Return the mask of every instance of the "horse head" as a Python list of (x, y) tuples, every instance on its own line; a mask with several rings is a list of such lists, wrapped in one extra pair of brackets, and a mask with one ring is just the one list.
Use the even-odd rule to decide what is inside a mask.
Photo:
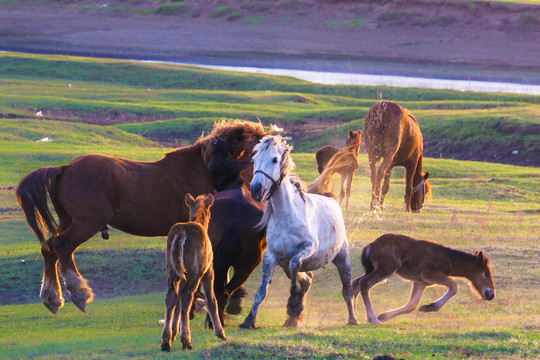
[(483, 255), (482, 251), (475, 253), (476, 259), (475, 264), (467, 277), (471, 281), (472, 287), (476, 290), (483, 300), (492, 300), (495, 295), (495, 287), (493, 282), (491, 269), (489, 259)]
[(346, 141), (345, 145), (348, 146), (357, 146), (359, 147), (361, 143), (362, 132), (360, 131), (356, 131), (350, 130), (348, 135), (348, 139)]
[(268, 200), (279, 187), (284, 178), (295, 166), (290, 155), (292, 149), (281, 136), (266, 136), (255, 146), (254, 150), (255, 154), (252, 159), (254, 172), (251, 184), (251, 195), (256, 201)]
[(431, 187), (427, 180), (430, 175), (429, 171), (423, 175), (420, 183), (414, 186), (411, 196), (411, 211), (416, 213), (420, 212), (423, 207), (426, 197), (429, 197), (431, 193)]

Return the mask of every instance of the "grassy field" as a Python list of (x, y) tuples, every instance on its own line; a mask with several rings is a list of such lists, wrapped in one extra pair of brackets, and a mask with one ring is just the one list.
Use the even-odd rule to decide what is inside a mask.
[[(427, 143), (437, 147), (442, 138), (436, 134), (446, 128), (445, 138), (452, 139), (458, 129), (479, 141), (478, 136), (496, 140), (505, 135), (516, 137), (514, 128), (533, 134), (538, 124), (538, 98), (525, 96), (352, 87), (322, 87), (287, 78), (241, 75), (166, 65), (143, 65), (127, 62), (0, 53), (0, 266), (0, 357), (13, 359), (32, 358), (45, 359), (202, 358), (341, 358), (370, 359), (382, 353), (405, 359), (540, 359), (540, 291), (539, 282), (540, 172), (539, 168), (447, 159), (447, 153), (433, 155), (425, 160), (424, 169), (432, 172), (433, 198), (420, 214), (403, 214), (403, 170), (395, 169), (386, 203), (387, 209), (380, 218), (369, 214), (370, 188), (365, 154), (361, 154), (361, 166), (354, 180), (351, 210), (343, 211), (349, 235), (354, 277), (364, 274), (359, 259), (362, 247), (384, 233), (393, 232), (437, 241), (446, 245), (470, 251), (483, 250), (492, 261), (497, 294), (492, 302), (483, 302), (470, 292), (462, 280), (459, 293), (438, 313), (410, 313), (378, 326), (366, 324), (363, 305), (359, 302), (357, 315), (362, 324), (354, 327), (344, 325), (347, 316), (336, 271), (333, 265), (316, 272), (300, 329), (282, 329), (289, 283), (282, 271), (277, 270), (258, 320), (259, 330), (243, 331), (237, 328), (247, 314), (260, 279), (259, 268), (248, 281), (246, 306), (241, 315), (226, 317), (228, 341), (220, 343), (210, 331), (203, 328), (204, 316), (198, 315), (192, 323), (194, 351), (184, 353), (175, 342), (170, 355), (159, 350), (165, 291), (164, 239), (135, 237), (112, 229), (110, 241), (95, 236), (74, 254), (80, 270), (97, 294), (84, 315), (69, 302), (54, 316), (40, 303), (38, 297), (42, 266), (38, 243), (30, 231), (14, 199), (14, 188), (21, 177), (38, 166), (64, 163), (81, 154), (94, 152), (143, 160), (155, 160), (171, 149), (165, 145), (190, 143), (220, 117), (255, 119), (258, 115), (266, 126), (274, 121), (302, 134), (294, 137), (296, 172), (308, 183), (316, 177), (313, 148), (339, 138), (352, 126), (361, 128), (361, 116), (376, 99), (378, 91), (414, 110), (420, 119)], [(407, 301), (411, 285), (395, 278), (371, 291), (376, 313), (400, 306)], [(442, 288), (429, 288), (422, 303), (427, 303), (443, 294)], [(523, 140), (524, 148), (533, 151), (537, 145), (533, 139)], [(492, 132), (485, 129), (499, 118), (499, 123)], [(52, 142), (35, 143), (48, 135)], [(40, 109), (44, 117), (33, 116)], [(338, 125), (335, 129), (327, 130), (327, 125)]]

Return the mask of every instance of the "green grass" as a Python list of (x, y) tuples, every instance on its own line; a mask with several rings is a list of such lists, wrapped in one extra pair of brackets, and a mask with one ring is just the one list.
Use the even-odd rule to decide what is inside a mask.
[[(225, 118), (238, 118), (256, 121), (260, 119), (264, 124), (277, 123), (290, 130), (297, 151), (310, 152), (333, 141), (342, 141), (342, 134), (350, 129), (362, 129), (362, 118), (371, 105), (381, 98), (396, 101), (410, 109), (419, 119), (426, 141), (425, 151), (427, 156), (436, 157), (485, 160), (538, 165), (538, 143), (536, 139), (540, 134), (540, 124), (538, 108), (540, 97), (510, 94), (497, 94), (365, 86), (325, 86), (285, 77), (236, 73), (170, 64), (91, 59), (75, 57), (30, 55), (3, 52), (0, 56), (0, 117), (31, 118), (39, 109), (44, 115), (44, 119), (115, 126), (123, 130), (170, 144), (180, 144), (193, 141), (203, 131), (208, 131), (213, 122)], [(12, 138), (11, 134), (1, 136)]]
[[(379, 219), (369, 212), (370, 192), (366, 154), (360, 156), (361, 167), (354, 178), (350, 210), (343, 212), (351, 245), (353, 276), (363, 275), (359, 257), (364, 246), (382, 234), (392, 232), (437, 241), (449, 246), (471, 251), (483, 250), (492, 261), (497, 294), (490, 303), (477, 299), (462, 280), (459, 293), (438, 313), (413, 312), (376, 327), (366, 323), (362, 302), (358, 304), (359, 327), (344, 326), (346, 314), (337, 273), (332, 265), (318, 271), (306, 303), (302, 325), (297, 329), (282, 329), (289, 282), (278, 268), (258, 317), (259, 330), (243, 331), (236, 329), (248, 313), (261, 275), (258, 268), (246, 284), (249, 294), (242, 314), (226, 317), (228, 341), (221, 344), (204, 325), (204, 317), (198, 314), (192, 323), (194, 352), (183, 352), (176, 341), (169, 355), (158, 350), (161, 330), (157, 320), (163, 317), (165, 288), (164, 257), (165, 239), (132, 236), (112, 229), (110, 241), (94, 236), (74, 254), (79, 268), (97, 294), (84, 315), (69, 302), (54, 316), (39, 301), (39, 284), (43, 267), (38, 243), (28, 227), (14, 198), (14, 188), (21, 177), (37, 167), (64, 164), (81, 154), (98, 153), (142, 160), (157, 160), (170, 150), (153, 140), (159, 140), (175, 146), (191, 143), (221, 117), (257, 119), (263, 113), (263, 124), (279, 120), (294, 138), (296, 171), (308, 184), (317, 177), (313, 150), (343, 136), (349, 128), (362, 128), (362, 115), (375, 100), (376, 88), (318, 86), (288, 78), (243, 75), (162, 64), (137, 64), (128, 62), (0, 53), (0, 115), (0, 337), (3, 358), (74, 359), (177, 358), (201, 359), (276, 358), (368, 358), (387, 353), (403, 359), (535, 359), (540, 357), (538, 265), (540, 222), (539, 168), (446, 159), (448, 153), (424, 158), (424, 170), (430, 170), (433, 196), (420, 214), (403, 214), (403, 168), (394, 169), (384, 212)], [(411, 109), (419, 118), (427, 144), (439, 150), (452, 146), (474, 148), (478, 142), (492, 142), (498, 147), (523, 145), (523, 151), (537, 151), (538, 97), (425, 90), (384, 88), (382, 92)], [(377, 313), (405, 304), (411, 285), (393, 277), (387, 283), (372, 289), (372, 300)], [(442, 288), (429, 288), (423, 298), (424, 304), (442, 295)], [(54, 140), (44, 143), (34, 141), (47, 136)], [(44, 118), (34, 118), (36, 110), (43, 110)], [(333, 129), (316, 124), (338, 124)]]

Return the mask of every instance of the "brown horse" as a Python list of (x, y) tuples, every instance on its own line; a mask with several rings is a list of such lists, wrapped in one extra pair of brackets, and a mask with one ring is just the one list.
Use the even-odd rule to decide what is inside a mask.
[[(213, 193), (217, 182), (225, 182), (229, 180), (212, 176), (215, 163), (236, 167), (238, 173), (250, 157), (253, 147), (265, 134), (261, 124), (237, 121), (218, 123), (207, 137), (199, 139), (196, 143), (166, 154), (163, 159), (153, 162), (142, 162), (100, 155), (86, 155), (77, 158), (66, 165), (40, 168), (27, 175), (20, 181), (16, 193), (18, 201), (31, 228), (41, 242), (41, 252), (44, 258), (44, 273), (40, 296), (46, 306), (55, 314), (64, 304), (57, 271), (58, 261), (73, 303), (84, 312), (87, 303), (93, 299), (93, 292), (79, 272), (73, 258), (73, 252), (93, 235), (105, 229), (107, 224), (131, 234), (145, 236), (166, 236), (169, 230), (176, 222), (188, 220), (188, 212), (184, 205), (184, 197), (188, 192), (195, 195)], [(48, 205), (49, 198), (59, 219), (57, 224)], [(47, 241), (47, 232), (52, 236)]]
[(340, 149), (330, 145), (324, 146), (316, 152), (316, 158), (319, 174), (321, 174), (327, 166), (332, 157), (337, 156), (340, 160), (335, 170), (341, 176), (340, 195), (340, 204), (342, 203), (344, 196), (346, 200), (344, 208), (349, 209), (349, 201), (352, 181), (355, 173), (359, 167), (358, 157), (362, 134), (360, 130), (356, 132), (351, 130), (350, 129), (346, 143), (344, 148)]
[[(408, 110), (392, 102), (386, 101), (381, 101), (370, 108), (364, 119), (364, 135), (371, 173), (372, 193), (371, 210), (382, 208), (385, 196), (388, 191), (391, 172), (394, 166), (403, 166), (406, 170), (405, 181), (405, 212), (419, 212), (423, 206), (425, 199), (430, 193), (430, 186), (427, 181), (430, 172), (422, 173), (423, 139), (417, 120)], [(382, 158), (382, 162), (377, 170), (376, 164)]]
[(185, 203), (190, 209), (190, 221), (185, 223), (180, 222), (174, 225), (168, 234), (166, 263), (167, 270), (168, 290), (165, 301), (166, 309), (164, 326), (162, 335), (161, 350), (170, 352), (171, 342), (175, 340), (180, 326), (183, 349), (192, 349), (191, 337), (189, 324), (190, 320), (189, 316), (195, 293), (202, 282), (205, 293), (207, 311), (212, 320), (215, 334), (220, 339), (226, 339), (217, 311), (217, 302), (213, 292), (214, 278), (214, 271), (212, 266), (213, 256), (212, 246), (207, 233), (210, 217), (210, 209), (214, 200), (212, 195), (200, 195), (195, 199), (188, 193), (185, 198)]
[[(237, 179), (225, 189), (217, 193), (214, 198), (208, 232), (214, 251), (213, 267), (215, 276), (214, 289), (218, 304), (218, 312), (222, 325), (224, 326), (224, 312), (227, 305), (227, 312), (231, 314), (240, 314), (242, 297), (246, 296), (245, 288), (241, 287), (261, 261), (266, 248), (265, 233), (265, 228), (261, 229), (256, 227), (262, 218), (264, 211), (264, 204), (255, 201), (251, 196), (249, 189), (242, 179)], [(230, 281), (227, 277), (231, 266), (235, 271)]]
[[(419, 311), (425, 312), (438, 311), (453, 296), (457, 293), (458, 283), (450, 277), (462, 277), (469, 280), (474, 288), (485, 301), (494, 299), (495, 291), (489, 261), (481, 251), (474, 254), (449, 248), (430, 241), (416, 240), (403, 235), (385, 234), (364, 248), (361, 259), (367, 274), (352, 281), (354, 292), (354, 304), (359, 293), (361, 293), (364, 303), (368, 322), (375, 323), (386, 321), (398, 315), (411, 312), (415, 310), (426, 287), (433, 285), (447, 286), (448, 290), (441, 298), (431, 304), (420, 306)], [(403, 307), (386, 312), (376, 317), (369, 296), (370, 289), (379, 283), (393, 275), (395, 273), (408, 280), (414, 281), (409, 301)]]

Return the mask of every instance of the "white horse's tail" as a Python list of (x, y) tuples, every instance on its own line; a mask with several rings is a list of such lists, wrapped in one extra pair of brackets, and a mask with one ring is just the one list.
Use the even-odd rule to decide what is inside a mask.
[(171, 265), (174, 270), (180, 279), (185, 280), (186, 278), (186, 271), (183, 258), (184, 254), (184, 247), (187, 237), (187, 233), (183, 230), (175, 234), (171, 246), (170, 259)]

